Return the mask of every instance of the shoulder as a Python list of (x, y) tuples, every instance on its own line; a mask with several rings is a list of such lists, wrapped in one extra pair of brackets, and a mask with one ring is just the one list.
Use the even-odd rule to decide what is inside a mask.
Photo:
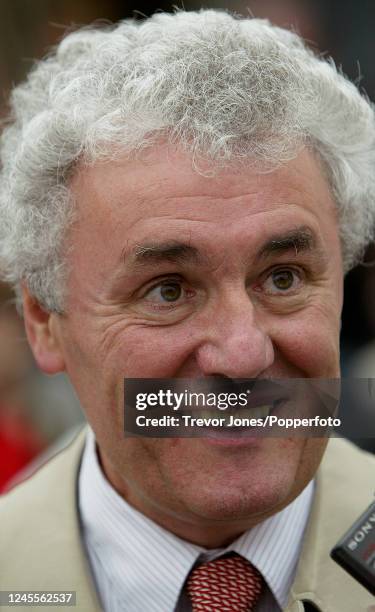
[(32, 573), (32, 568), (60, 556), (66, 548), (79, 540), (79, 524), (76, 506), (76, 496), (77, 476), (85, 438), (85, 429), (77, 435), (71, 444), (51, 459), (25, 482), (0, 498), (0, 587), (4, 578), (15, 574), (16, 567), (22, 576), (22, 571)]
[(360, 449), (349, 441), (337, 438), (333, 438), (329, 440), (328, 446), (316, 476), (315, 498), (310, 520), (319, 524), (316, 535), (333, 546), (337, 540), (365, 510), (373, 500), (375, 477), (375, 457), (371, 454)]
[[(97, 612), (101, 609), (82, 542), (77, 500), (77, 479), (86, 433), (84, 429), (70, 445), (54, 457), (31, 478), (0, 499), (0, 590), (51, 591), (75, 591), (77, 599), (77, 608)], [(31, 612), (39, 608), (21, 606), (20, 610)], [(54, 609), (47, 606), (46, 611)]]
[[(45, 463), (40, 469), (24, 482), (17, 486), (8, 493), (0, 497), (0, 521), (3, 525), (8, 518), (14, 523), (19, 515), (23, 516), (22, 520), (25, 524), (37, 513), (40, 519), (40, 512), (45, 513), (53, 507), (54, 512), (58, 501), (55, 495), (71, 500), (75, 493), (75, 482), (78, 471), (86, 433), (85, 429), (78, 433), (72, 442)], [(0, 538), (5, 534), (3, 529)]]
[(331, 549), (369, 505), (373, 499), (375, 475), (375, 457), (345, 440), (332, 438), (329, 443), (316, 477), (314, 498), (304, 539), (296, 576), (291, 592), (291, 598), (287, 610), (294, 610), (295, 601), (309, 601), (315, 604), (320, 611), (339, 610), (341, 612), (351, 612), (355, 610), (365, 610), (371, 603), (371, 595), (330, 558)]
[(375, 456), (367, 452), (362, 450), (352, 443), (346, 440), (338, 438), (332, 438), (329, 442), (318, 473), (318, 478), (327, 481), (331, 480), (335, 487), (339, 487), (343, 492), (355, 484), (357, 492), (363, 487), (366, 489), (365, 494), (367, 498), (372, 495), (373, 491), (367, 487), (374, 486), (375, 468)]

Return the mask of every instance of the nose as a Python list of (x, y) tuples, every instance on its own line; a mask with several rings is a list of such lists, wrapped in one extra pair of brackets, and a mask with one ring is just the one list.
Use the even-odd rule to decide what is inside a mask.
[(228, 296), (215, 305), (213, 316), (204, 333), (204, 339), (196, 350), (195, 358), (203, 376), (223, 376), (233, 378), (255, 378), (273, 364), (275, 356), (272, 340), (262, 326), (249, 296), (245, 294)]

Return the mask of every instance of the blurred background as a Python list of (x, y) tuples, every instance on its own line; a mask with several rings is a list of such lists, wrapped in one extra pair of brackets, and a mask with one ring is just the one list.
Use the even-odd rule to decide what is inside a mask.
[[(118, 0), (0, 0), (0, 119), (6, 115), (8, 94), (12, 86), (22, 80), (36, 59), (43, 57), (48, 49), (60, 40), (65, 30), (96, 22), (110, 22), (129, 17), (141, 19), (159, 10), (171, 12), (174, 6), (188, 10), (203, 8), (220, 8), (270, 19), (275, 24), (295, 30), (324, 55), (332, 56), (338, 66), (366, 92), (370, 99), (375, 100), (375, 2), (370, 0), (253, 0), (245, 3), (238, 0), (199, 3), (192, 0), (173, 5), (162, 1), (153, 3), (142, 0), (127, 1)], [(14, 308), (11, 290), (6, 286), (0, 284), (0, 492), (30, 472), (47, 457), (63, 445), (83, 420), (79, 403), (65, 376), (47, 377), (37, 370), (27, 345), (22, 323)], [(346, 277), (342, 335), (342, 364), (344, 376), (375, 377), (375, 270), (371, 262), (375, 261), (375, 249), (369, 249), (365, 265), (358, 266)], [(375, 408), (360, 398), (347, 396), (342, 400), (342, 411), (356, 411), (358, 417), (373, 423), (375, 418)], [(375, 439), (354, 440), (359, 445), (375, 452)]]

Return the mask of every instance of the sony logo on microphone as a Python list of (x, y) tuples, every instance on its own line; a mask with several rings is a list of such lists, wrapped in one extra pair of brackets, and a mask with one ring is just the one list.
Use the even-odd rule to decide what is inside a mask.
[(367, 518), (366, 522), (362, 524), (360, 528), (356, 531), (347, 544), (347, 547), (352, 551), (356, 550), (359, 545), (366, 537), (368, 533), (375, 529), (375, 511)]

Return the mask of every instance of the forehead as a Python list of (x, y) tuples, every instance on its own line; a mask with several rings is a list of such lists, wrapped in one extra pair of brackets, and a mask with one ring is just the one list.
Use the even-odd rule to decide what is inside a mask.
[(277, 229), (290, 230), (296, 225), (306, 225), (324, 236), (327, 244), (338, 235), (335, 205), (322, 168), (311, 152), (302, 151), (296, 159), (271, 172), (262, 172), (249, 167), (229, 167), (210, 177), (203, 176), (194, 169), (191, 158), (185, 153), (160, 146), (149, 151), (140, 159), (122, 159), (80, 168), (72, 181), (71, 188), (76, 197), (78, 216), (72, 239), (72, 246), (79, 245), (81, 255), (102, 251), (101, 267), (118, 258), (121, 253), (148, 240), (181, 238), (185, 240), (206, 242), (213, 238), (225, 241), (232, 239), (237, 244), (241, 235), (246, 240)]
[[(195, 205), (195, 211), (198, 218), (200, 212), (205, 213), (204, 207), (208, 207), (210, 214), (218, 213), (217, 200), (238, 198), (238, 205), (246, 197), (245, 205), (254, 212), (263, 208), (285, 204), (287, 199), (303, 204), (315, 212), (320, 208), (327, 208), (331, 203), (331, 211), (335, 208), (328, 184), (321, 165), (311, 151), (304, 150), (294, 160), (271, 172), (264, 172), (260, 169), (256, 170), (251, 167), (232, 165), (216, 172), (214, 176), (204, 176), (194, 169), (191, 157), (183, 151), (170, 149), (166, 146), (159, 146), (148, 151), (140, 158), (131, 160), (124, 158), (109, 162), (98, 162), (92, 165), (79, 167), (71, 183), (72, 192), (79, 196), (77, 200), (80, 216), (88, 220), (88, 216), (97, 217), (102, 214), (126, 211), (127, 215), (131, 214), (134, 219), (145, 213), (147, 207), (159, 208), (159, 213), (175, 211), (176, 215), (184, 209), (189, 208), (188, 203), (183, 200), (196, 195), (201, 199), (202, 206)], [(169, 197), (176, 197), (171, 207), (167, 205)], [(225, 216), (237, 211), (226, 209)]]

